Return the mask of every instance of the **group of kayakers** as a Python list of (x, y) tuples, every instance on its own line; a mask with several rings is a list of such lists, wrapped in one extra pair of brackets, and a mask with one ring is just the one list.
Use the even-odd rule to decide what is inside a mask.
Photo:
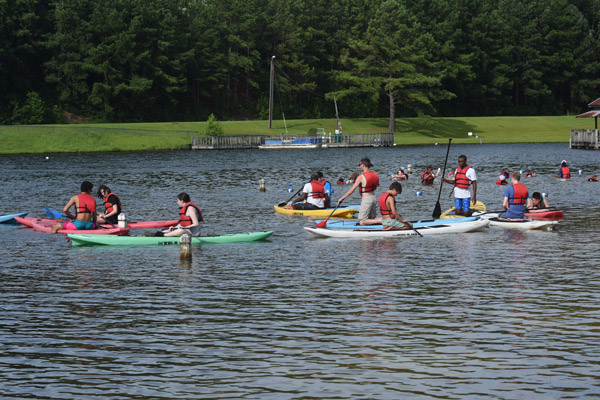
[[(85, 230), (94, 229), (103, 224), (118, 225), (118, 217), (123, 211), (120, 198), (106, 185), (100, 185), (96, 195), (103, 200), (105, 212), (97, 214), (95, 198), (91, 195), (94, 184), (86, 180), (82, 182), (79, 194), (72, 196), (63, 209), (65, 215), (71, 221), (58, 223), (52, 226), (51, 232), (55, 233), (59, 230), (65, 229), (70, 230)], [(199, 207), (194, 204), (187, 193), (181, 192), (177, 197), (177, 203), (180, 208), (178, 224), (156, 233), (155, 236), (180, 236), (186, 233), (192, 236), (200, 236), (200, 224), (203, 220), (202, 212)], [(75, 213), (70, 213), (73, 206)]]

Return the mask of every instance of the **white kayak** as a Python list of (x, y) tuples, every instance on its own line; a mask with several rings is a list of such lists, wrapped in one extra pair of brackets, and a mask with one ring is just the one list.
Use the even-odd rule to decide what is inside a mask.
[(533, 220), (525, 219), (521, 221), (511, 221), (501, 220), (496, 217), (487, 218), (483, 217), (489, 221), (490, 226), (512, 229), (527, 230), (552, 230), (554, 225), (558, 224), (558, 221), (554, 220)]
[[(440, 219), (432, 219), (416, 220), (410, 221), (413, 225), (413, 227), (418, 228), (437, 225), (447, 225), (456, 223), (474, 221), (480, 218), (479, 216), (473, 216), (469, 217)], [(379, 224), (371, 225), (360, 225), (359, 221), (355, 219), (351, 220), (328, 220), (326, 224), (326, 228), (333, 229), (383, 229), (383, 225)], [(318, 220), (314, 222), (317, 225), (324, 220)]]
[(438, 234), (459, 233), (464, 233), (482, 230), (489, 225), (489, 220), (481, 218), (477, 218), (473, 220), (444, 224), (432, 224), (423, 226), (408, 230), (391, 230), (373, 229), (373, 227), (366, 227), (358, 229), (334, 229), (307, 227), (303, 228), (313, 235), (317, 237), (350, 238), (386, 238), (406, 236), (420, 236), (418, 235), (426, 236)]

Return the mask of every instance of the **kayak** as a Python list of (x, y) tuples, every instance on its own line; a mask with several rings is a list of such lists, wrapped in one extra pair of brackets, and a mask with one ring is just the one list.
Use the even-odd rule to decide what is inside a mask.
[[(286, 207), (282, 207), (276, 204), (274, 207), (276, 213), (287, 215), (296, 216), (302, 216), (320, 218), (325, 218), (329, 216), (335, 208), (331, 208), (312, 210), (299, 210), (287, 209)], [(345, 218), (351, 218), (358, 211), (356, 208), (342, 207), (342, 206), (337, 208), (330, 217)]]
[(413, 229), (405, 230), (361, 229), (334, 229), (307, 227), (303, 228), (313, 235), (317, 237), (350, 238), (385, 238), (407, 236), (418, 236), (419, 234), (426, 236), (438, 234), (461, 233), (472, 232), (481, 230), (488, 226), (489, 222), (487, 219), (477, 218), (475, 220), (444, 224), (431, 225), (427, 225)]
[[(73, 246), (96, 245), (109, 245), (140, 246), (157, 245), (161, 246), (168, 245), (178, 245), (180, 242), (180, 237), (161, 237), (129, 236), (98, 235), (80, 234), (67, 234), (72, 242)], [(228, 234), (217, 236), (208, 236), (192, 237), (192, 244), (219, 244), (239, 242), (246, 242), (263, 241), (273, 234), (273, 230), (263, 232), (253, 232), (233, 234)]]
[[(174, 226), (178, 223), (178, 220), (159, 220), (157, 221), (150, 221), (128, 222), (128, 228), (133, 229), (144, 229), (163, 228), (167, 227)], [(49, 223), (54, 224), (58, 223), (65, 222), (64, 220), (52, 219), (45, 219), (29, 217), (18, 217), (17, 221), (24, 225), (29, 227), (33, 227), (33, 223), (38, 223), (47, 224)], [(114, 228), (117, 226), (109, 224), (101, 224), (100, 227), (108, 229), (109, 228)]]
[(0, 216), (0, 223), (4, 223), (11, 224), (17, 223), (19, 221), (16, 221), (15, 217), (25, 217), (28, 213), (26, 212), (22, 212), (24, 213), (19, 213), (11, 214)]
[[(444, 225), (462, 222), (476, 221), (481, 218), (478, 216), (472, 216), (472, 217), (440, 219), (429, 219), (413, 221), (409, 221), (413, 224), (413, 227), (418, 228), (437, 225)], [(373, 225), (360, 225), (358, 220), (328, 220), (326, 224), (326, 228), (333, 229), (383, 229), (383, 225), (379, 224)], [(315, 225), (323, 221), (317, 220)]]
[(563, 218), (563, 212), (564, 211), (552, 208), (546, 209), (530, 210), (524, 214), (526, 217), (532, 220), (559, 220)]
[[(463, 216), (452, 214), (455, 210), (455, 207), (452, 207), (441, 214), (440, 218), (444, 219), (447, 218), (459, 218)], [(475, 212), (475, 211), (480, 212), (485, 212), (486, 208), (485, 204), (480, 201), (477, 201), (475, 205), (471, 205), (471, 210)]]
[(558, 224), (558, 221), (554, 220), (530, 220), (526, 219), (521, 221), (509, 221), (499, 220), (496, 216), (491, 218), (486, 218), (489, 220), (490, 226), (494, 226), (504, 228), (524, 230), (551, 230), (554, 225)]
[[(16, 217), (15, 219), (19, 222), (34, 229), (35, 230), (41, 232), (50, 233), (52, 226), (58, 222), (54, 220), (50, 220), (27, 218)], [(61, 229), (56, 232), (65, 234), (72, 233), (79, 233), (84, 231), (88, 234), (99, 235), (97, 234), (118, 235), (122, 235), (127, 234), (130, 230), (130, 228), (102, 228), (98, 229), (85, 230), (67, 229)]]

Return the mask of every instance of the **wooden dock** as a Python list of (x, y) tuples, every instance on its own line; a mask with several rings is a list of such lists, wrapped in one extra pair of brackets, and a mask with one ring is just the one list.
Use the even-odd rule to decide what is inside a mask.
[[(394, 137), (393, 133), (366, 133), (362, 134), (345, 134), (318, 136), (286, 135), (271, 136), (265, 135), (241, 135), (219, 136), (191, 136), (191, 149), (248, 149), (269, 148), (273, 149), (282, 148), (330, 148), (353, 147), (388, 147), (394, 145)], [(296, 144), (293, 146), (286, 146), (290, 144)]]
[(599, 138), (600, 130), (596, 129), (580, 129), (576, 130), (571, 130), (570, 144), (570, 148), (575, 149), (589, 149), (600, 150), (600, 142)]

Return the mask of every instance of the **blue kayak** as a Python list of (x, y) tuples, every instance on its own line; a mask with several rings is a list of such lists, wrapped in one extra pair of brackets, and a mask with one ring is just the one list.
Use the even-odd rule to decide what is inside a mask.
[[(413, 224), (413, 227), (417, 228), (440, 225), (450, 225), (454, 223), (471, 222), (480, 219), (479, 215), (470, 217), (445, 219), (429, 219), (413, 221), (409, 221)], [(358, 220), (355, 219), (351, 220), (329, 220), (327, 223), (326, 228), (331, 229), (368, 229), (372, 230), (383, 229), (382, 224), (374, 225), (360, 225)], [(318, 220), (316, 223), (323, 222)]]
[(18, 213), (0, 216), (0, 223), (15, 224), (19, 223), (13, 218), (18, 217), (23, 217), (27, 215), (29, 213), (25, 212), (23, 213)]

